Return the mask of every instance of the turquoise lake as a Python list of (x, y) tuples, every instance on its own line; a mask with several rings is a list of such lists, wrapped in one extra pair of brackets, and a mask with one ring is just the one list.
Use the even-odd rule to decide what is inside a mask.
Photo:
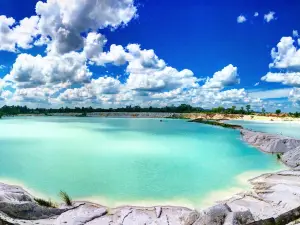
[(296, 122), (285, 121), (279, 122), (273, 121), (273, 122), (253, 121), (231, 120), (233, 121), (228, 121), (229, 123), (234, 124), (242, 125), (244, 128), (251, 129), (255, 131), (267, 132), (268, 133), (277, 134), (296, 138), (300, 138), (300, 124)]
[(282, 167), (273, 156), (264, 154), (242, 142), (238, 131), (194, 123), (189, 123), (184, 120), (172, 120), (144, 119), (84, 118), (60, 117), (16, 117), (0, 119), (0, 181), (12, 181), (17, 182), (45, 196), (57, 199), (57, 193), (61, 190), (65, 190), (75, 199), (98, 199), (103, 201), (107, 204), (115, 205), (119, 203), (146, 202), (156, 203), (178, 201), (183, 200), (193, 205), (200, 205), (208, 196), (212, 196), (220, 191), (235, 188), (244, 187), (238, 178), (245, 174), (255, 172), (259, 174), (263, 171), (273, 171)]

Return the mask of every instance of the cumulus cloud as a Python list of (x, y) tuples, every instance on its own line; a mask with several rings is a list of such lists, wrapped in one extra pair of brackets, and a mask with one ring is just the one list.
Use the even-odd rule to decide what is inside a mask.
[(166, 91), (178, 88), (188, 88), (197, 85), (195, 80), (197, 80), (192, 71), (186, 69), (181, 71), (171, 67), (165, 67), (164, 69), (160, 70), (151, 69), (147, 69), (136, 71), (131, 72), (127, 80), (126, 85), (128, 88), (139, 91), (159, 92)]
[(11, 91), (7, 90), (3, 90), (1, 91), (0, 89), (0, 100), (4, 101), (8, 101), (13, 95), (13, 93)]
[(229, 64), (229, 65), (223, 68), (222, 70), (215, 73), (212, 78), (208, 78), (203, 86), (203, 88), (213, 88), (222, 89), (225, 87), (234, 85), (240, 83), (240, 80), (238, 76), (237, 67), (235, 67), (231, 64)]
[(222, 102), (224, 104), (233, 104), (231, 103), (238, 104), (245, 104), (257, 101), (255, 102), (260, 102), (260, 100), (258, 99), (251, 99), (245, 89), (230, 89), (232, 90), (228, 90), (221, 92), (217, 93), (216, 97), (215, 98), (218, 102)]
[(290, 93), (289, 97), (290, 101), (292, 101), (293, 102), (295, 106), (300, 106), (300, 88), (293, 88)]
[(0, 16), (0, 50), (13, 51), (15, 51), (15, 40), (11, 40), (13, 39), (9, 37), (11, 33), (12, 32), (11, 27), (15, 22), (16, 21), (12, 18), (8, 18), (5, 16)]
[(258, 11), (257, 13), (256, 11), (254, 14), (254, 17), (258, 17), (259, 15)]
[(0, 78), (0, 92), (5, 85), (5, 81), (4, 80)]
[(29, 54), (22, 54), (18, 55), (16, 61), (13, 65), (11, 72), (4, 78), (8, 81), (15, 82), (16, 86), (24, 88), (35, 88), (40, 86), (55, 85), (66, 86), (77, 83), (84, 83), (89, 81), (92, 74), (89, 70), (86, 64), (86, 58), (79, 53), (75, 52), (71, 52), (60, 56), (48, 56), (42, 57), (40, 54), (35, 57)]
[(144, 92), (150, 92), (167, 91), (178, 88), (184, 88), (195, 87), (198, 85), (197, 80), (192, 71), (185, 69), (181, 71), (167, 65), (164, 60), (159, 58), (152, 49), (147, 50), (140, 48), (140, 45), (136, 44), (130, 44), (125, 48), (119, 45), (111, 45), (109, 52), (101, 52), (90, 57), (90, 60), (98, 65), (104, 65), (108, 63), (111, 63), (115, 65), (123, 65), (127, 63), (126, 71), (128, 75), (128, 78), (126, 82), (126, 88), (133, 90)]
[(133, 105), (150, 106), (148, 105), (159, 106), (164, 106), (174, 104), (176, 105), (184, 103), (195, 105), (200, 105), (203, 107), (213, 107), (217, 105), (222, 105), (230, 107), (232, 105), (239, 105), (248, 104), (257, 105), (261, 104), (261, 100), (258, 98), (253, 98), (243, 89), (234, 89), (223, 91), (218, 90), (220, 89), (206, 89), (198, 85), (190, 88), (182, 88), (182, 86), (168, 90), (159, 91), (153, 90), (152, 86), (148, 87), (145, 89), (134, 89), (126, 83), (122, 84), (119, 80), (111, 77), (102, 77), (92, 81), (80, 88), (69, 89), (60, 94), (58, 98), (61, 102), (68, 103), (72, 103), (77, 102), (81, 104), (87, 104), (95, 103), (105, 105), (123, 106), (127, 104)]
[(247, 21), (246, 17), (242, 15), (241, 15), (237, 17), (237, 23), (243, 23)]
[(58, 99), (63, 102), (71, 103), (76, 102), (86, 101), (87, 100), (92, 99), (95, 97), (89, 91), (89, 90), (84, 87), (79, 88), (69, 89), (68, 89), (59, 95)]
[(293, 70), (300, 70), (300, 50), (294, 45), (294, 41), (292, 37), (282, 37), (280, 41), (277, 45), (277, 49), (275, 48), (272, 49), (271, 54), (273, 61), (269, 66), (272, 68), (282, 69)]
[(120, 26), (125, 25), (136, 16), (136, 8), (133, 0), (112, 0), (108, 1), (104, 0), (48, 0), (45, 2), (39, 1), (36, 5), (36, 15), (29, 18), (25, 18), (18, 23), (16, 23), (15, 19), (4, 16), (0, 16), (0, 50), (16, 52), (18, 48), (26, 49), (31, 48), (33, 43), (38, 46), (44, 45), (48, 45), (47, 50), (53, 54), (62, 54), (81, 49), (84, 45), (84, 38), (80, 35), (84, 32), (96, 31), (108, 27), (115, 29)]
[(99, 58), (99, 54), (103, 52), (103, 48), (105, 45), (107, 41), (107, 40), (102, 34), (94, 32), (90, 32), (87, 36), (84, 41), (84, 47), (83, 52), (85, 55), (87, 59), (93, 60), (95, 61), (98, 56)]
[(299, 35), (297, 30), (293, 30), (292, 34), (293, 32), (293, 37), (298, 37)]
[(173, 67), (167, 66), (165, 62), (156, 55), (153, 50), (142, 50), (139, 45), (133, 44), (127, 46), (128, 53), (127, 58), (129, 63), (126, 70), (129, 75), (127, 80), (126, 85), (129, 89), (140, 91), (148, 91), (152, 92), (163, 91), (167, 91), (178, 88), (187, 88), (194, 87), (198, 86), (197, 79), (194, 75), (192, 71), (186, 69), (179, 71)]
[(271, 11), (270, 12), (264, 15), (264, 19), (267, 23), (271, 22), (271, 21), (276, 19), (275, 16), (275, 12)]
[(168, 92), (160, 93), (154, 93), (150, 96), (153, 101), (164, 103), (163, 99), (167, 99), (167, 103), (175, 104), (175, 105), (184, 103), (188, 103), (194, 105), (200, 105), (203, 107), (215, 107), (221, 105), (225, 107), (230, 107), (233, 105), (241, 106), (246, 104), (250, 104), (254, 106), (259, 106), (263, 103), (259, 98), (255, 98), (251, 97), (245, 89), (233, 89), (222, 91), (215, 89), (205, 89), (198, 87), (199, 88), (186, 89), (188, 90), (182, 89), (176, 89)]
[(4, 101), (9, 99), (9, 97), (10, 99), (13, 93), (12, 92), (8, 90), (4, 90), (4, 88), (6, 85), (6, 84), (5, 80), (4, 80), (0, 78), (0, 101)]
[(270, 72), (261, 78), (263, 81), (277, 83), (281, 83), (285, 85), (295, 86), (296, 87), (300, 87), (300, 72), (281, 73), (274, 73)]
[[(67, 102), (70, 103), (79, 101), (96, 100), (102, 102), (103, 98), (103, 96), (108, 95), (115, 95), (119, 93), (120, 91), (121, 85), (120, 81), (114, 78), (110, 77), (100, 77), (97, 79), (92, 79), (91, 83), (87, 84), (80, 88), (68, 89), (59, 95), (58, 99), (63, 102)], [(111, 99), (116, 97), (114, 96), (108, 99)]]
[(13, 94), (11, 91), (7, 90), (5, 90), (5, 88), (7, 85), (5, 80), (0, 78), (0, 101), (5, 101), (9, 99), (10, 99)]
[(94, 54), (89, 58), (90, 62), (94, 63), (99, 66), (103, 66), (110, 63), (118, 66), (121, 65), (125, 64), (128, 60), (128, 53), (126, 53), (124, 48), (122, 47), (124, 46), (112, 44), (110, 47), (110, 49), (108, 52), (104, 52), (100, 51), (98, 53), (96, 49), (100, 50), (98, 49), (100, 48), (94, 48)]
[[(225, 106), (234, 104), (259, 103), (259, 99), (251, 98), (244, 89), (221, 90), (227, 87), (240, 83), (236, 67), (231, 64), (207, 78), (203, 86), (199, 86), (200, 79), (196, 77), (192, 71), (188, 69), (179, 70), (169, 65), (162, 59), (158, 57), (153, 49), (142, 49), (139, 44), (130, 44), (126, 46), (111, 44), (106, 52), (107, 38), (99, 33), (99, 29), (108, 28), (112, 30), (127, 24), (137, 15), (134, 0), (46, 0), (36, 3), (36, 15), (22, 20), (18, 23), (12, 18), (0, 16), (0, 50), (16, 52), (36, 46), (47, 46), (46, 55), (32, 55), (23, 53), (19, 54), (9, 73), (4, 79), (0, 79), (0, 100), (10, 99), (14, 102), (37, 103), (42, 104), (66, 104), (87, 106), (93, 104), (108, 106), (140, 105), (144, 106), (155, 105), (160, 106), (184, 103), (209, 107), (221, 104)], [(91, 64), (95, 66), (104, 66), (111, 64), (118, 66), (122, 65), (126, 70), (121, 79), (92, 73), (89, 68)], [(240, 22), (244, 22), (247, 20), (243, 15)]]
[(88, 88), (92, 90), (95, 94), (95, 95), (108, 94), (115, 94), (119, 93), (121, 86), (121, 82), (118, 80), (114, 78), (110, 77), (100, 77), (97, 79), (93, 79), (90, 84), (86, 85), (87, 87)]
[(40, 16), (39, 27), (41, 34), (45, 37), (49, 36), (52, 40), (51, 44), (48, 49), (49, 52), (62, 54), (82, 48), (84, 43), (84, 41), (80, 34), (90, 30), (96, 31), (103, 28), (110, 27), (114, 29), (122, 25), (126, 25), (136, 14), (136, 10), (133, 0), (112, 0), (108, 1), (104, 0), (63, 0), (65, 1), (57, 0), (47, 0), (47, 2), (39, 1), (36, 5), (36, 13)]
[(258, 90), (249, 92), (249, 96), (254, 97), (252, 98), (268, 99), (285, 98), (289, 97), (290, 93), (292, 89), (293, 88), (282, 88), (280, 89), (262, 90)]
[(280, 83), (284, 85), (287, 85), (295, 87), (300, 87), (300, 51), (292, 37), (282, 37), (280, 41), (277, 45), (277, 48), (273, 48), (271, 52), (271, 56), (274, 61), (268, 66), (272, 69), (279, 70), (278, 72), (269, 72), (261, 78), (261, 80), (267, 82)]
[(1, 15), (3, 16), (0, 16), (0, 50), (14, 52), (16, 52), (18, 48), (27, 49), (31, 48), (32, 47), (32, 43), (35, 37), (37, 36), (38, 32), (37, 26), (39, 19), (37, 16), (33, 16), (29, 18), (25, 18), (18, 23), (16, 23), (15, 19), (6, 17), (6, 16)]
[(51, 95), (53, 95), (57, 90), (52, 88), (42, 87), (36, 87), (34, 88), (21, 88), (16, 90), (13, 95), (12, 98), (13, 101), (20, 102), (40, 103), (50, 103), (51, 99)]

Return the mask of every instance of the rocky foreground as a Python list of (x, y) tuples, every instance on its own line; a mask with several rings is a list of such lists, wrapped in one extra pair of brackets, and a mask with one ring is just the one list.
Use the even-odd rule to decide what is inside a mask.
[(38, 205), (35, 201), (33, 196), (20, 187), (0, 183), (0, 225), (9, 224), (39, 224), (43, 225), (62, 224), (83, 225), (81, 224), (94, 225), (149, 225), (213, 225), (268, 224), (296, 224), (295, 220), (300, 218), (300, 170), (298, 172), (300, 160), (300, 140), (286, 137), (257, 132), (241, 129), (241, 134), (244, 141), (267, 153), (276, 153), (282, 162), (292, 169), (275, 173), (264, 174), (249, 181), (253, 187), (251, 191), (240, 193), (227, 200), (223, 201), (212, 207), (199, 211), (182, 207), (159, 206), (153, 207), (136, 207), (130, 206), (115, 208), (113, 209), (95, 204), (86, 202), (74, 202), (73, 206), (69, 207), (62, 205), (56, 208), (49, 208)]

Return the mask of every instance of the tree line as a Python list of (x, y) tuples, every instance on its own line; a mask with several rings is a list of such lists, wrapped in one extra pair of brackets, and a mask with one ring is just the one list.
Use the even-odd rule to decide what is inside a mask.
[(193, 107), (186, 104), (182, 104), (178, 106), (152, 107), (128, 106), (120, 108), (110, 108), (108, 109), (104, 108), (82, 107), (68, 108), (70, 107), (64, 107), (53, 109), (55, 108), (30, 108), (26, 106), (4, 106), (0, 108), (0, 112), (3, 115), (8, 115), (31, 114), (42, 114), (65, 113), (82, 113), (105, 112), (168, 112), (179, 113), (200, 112), (204, 112), (205, 110), (199, 107)]
[[(10, 116), (24, 114), (43, 114), (45, 115), (57, 113), (78, 113), (82, 114), (98, 112), (157, 112), (180, 113), (197, 113), (201, 112), (212, 113), (233, 114), (237, 114), (250, 115), (256, 113), (266, 114), (266, 111), (263, 107), (260, 112), (254, 111), (249, 104), (244, 107), (237, 108), (235, 105), (229, 108), (222, 107), (222, 106), (210, 109), (204, 109), (200, 107), (194, 107), (190, 105), (186, 104), (182, 104), (178, 106), (155, 107), (149, 106), (151, 107), (129, 106), (118, 108), (110, 108), (106, 109), (104, 108), (82, 107), (68, 108), (70, 107), (52, 108), (30, 108), (26, 106), (9, 106), (5, 105), (0, 108), (0, 117), (4, 115)], [(290, 116), (296, 117), (300, 117), (300, 113), (296, 112), (297, 113), (290, 113)], [(282, 110), (276, 110), (276, 114), (280, 114)]]

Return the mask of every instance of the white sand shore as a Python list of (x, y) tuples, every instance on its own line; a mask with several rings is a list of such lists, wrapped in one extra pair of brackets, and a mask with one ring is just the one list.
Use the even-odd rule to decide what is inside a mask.
[[(266, 170), (256, 170), (254, 171), (249, 171), (242, 173), (235, 177), (235, 185), (230, 187), (216, 190), (210, 192), (204, 196), (196, 196), (193, 202), (182, 199), (155, 200), (140, 200), (122, 201), (118, 201), (101, 196), (88, 196), (77, 198), (73, 198), (73, 200), (81, 202), (92, 202), (100, 205), (104, 205), (111, 208), (121, 207), (124, 206), (149, 207), (156, 205), (178, 206), (197, 209), (200, 210), (212, 206), (218, 202), (225, 200), (229, 198), (235, 194), (243, 191), (247, 191), (251, 190), (251, 185), (248, 181), (265, 173), (278, 172), (278, 170), (272, 170), (274, 171)], [(0, 183), (3, 183), (11, 185), (18, 186), (22, 187), (27, 192), (38, 198), (47, 199), (51, 198), (53, 201), (60, 202), (60, 199), (58, 195), (54, 196), (50, 196), (35, 189), (31, 188), (26, 184), (21, 181), (0, 177)], [(283, 165), (281, 169), (286, 169)]]

